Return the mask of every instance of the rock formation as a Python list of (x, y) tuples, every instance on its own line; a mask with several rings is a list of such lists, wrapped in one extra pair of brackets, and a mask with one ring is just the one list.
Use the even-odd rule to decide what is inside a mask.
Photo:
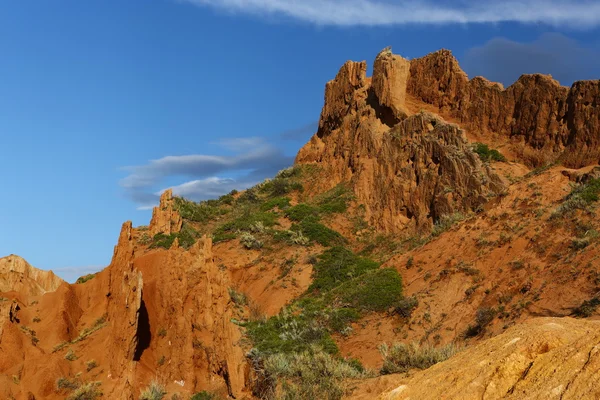
[(509, 144), (512, 152), (524, 162), (535, 166), (558, 160), (569, 166), (579, 167), (600, 161), (600, 81), (576, 82), (570, 90), (546, 75), (525, 75), (507, 89), (479, 77), (469, 80), (449, 51), (442, 50), (419, 59), (408, 61), (384, 49), (375, 59), (372, 79), (366, 76), (366, 62), (348, 62), (342, 66), (335, 79), (327, 83), (318, 132), (298, 153), (296, 164), (318, 164), (323, 171), (316, 193), (342, 182), (350, 183), (360, 202), (365, 205), (369, 223), (390, 233), (412, 228), (420, 230), (429, 228), (445, 214), (474, 211), (488, 199), (501, 193), (504, 187), (496, 175), (474, 157), (462, 131), (430, 116), (408, 116), (415, 104), (433, 106), (439, 113), (459, 122), (462, 127), (480, 137), (496, 138)]
[(172, 190), (169, 189), (164, 191), (160, 197), (160, 202), (158, 207), (154, 207), (151, 221), (149, 227), (149, 232), (152, 236), (158, 233), (164, 233), (166, 236), (180, 231), (182, 226), (182, 220), (180, 214), (174, 210), (174, 200), (172, 194)]
[(51, 271), (45, 271), (34, 268), (21, 257), (15, 255), (11, 255), (6, 257), (0, 258), (0, 292), (14, 291), (31, 296), (35, 296), (56, 290), (64, 281)]
[[(396, 388), (380, 396), (380, 400), (436, 399), (459, 400), (482, 399), (592, 399), (600, 397), (600, 387), (597, 383), (600, 366), (600, 332), (600, 322), (576, 320), (568, 318), (538, 318), (514, 327), (502, 334), (463, 351), (449, 360), (401, 380)], [(357, 393), (356, 399), (373, 398)]]
[(414, 98), (438, 108), (441, 112), (456, 118), (464, 128), (478, 133), (503, 137), (520, 147), (522, 160), (534, 166), (558, 160), (571, 167), (578, 167), (599, 163), (600, 157), (600, 81), (576, 81), (571, 88), (564, 87), (551, 77), (539, 74), (522, 76), (505, 91), (500, 84), (492, 83), (480, 77), (469, 80), (449, 50), (441, 50), (419, 59), (411, 60), (410, 75), (407, 85), (407, 93)]
[(502, 182), (472, 151), (461, 129), (431, 114), (423, 113), (406, 117), (404, 101), (408, 74), (408, 61), (388, 53), (382, 53), (377, 58), (371, 83), (366, 77), (366, 64), (349, 62), (344, 65), (334, 80), (327, 84), (324, 105), (318, 132), (299, 153), (296, 160), (299, 164), (316, 163), (323, 169), (321, 186), (317, 190), (321, 191), (342, 182), (349, 182), (357, 195), (359, 203), (365, 204), (368, 221), (379, 229), (397, 232), (411, 228), (419, 230), (429, 229), (445, 215), (474, 211), (492, 197), (499, 195), (504, 189)]

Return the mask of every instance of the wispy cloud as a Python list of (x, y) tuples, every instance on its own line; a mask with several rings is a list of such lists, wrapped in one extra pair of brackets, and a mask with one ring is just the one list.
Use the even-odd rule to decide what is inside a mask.
[(489, 41), (482, 46), (470, 49), (461, 61), (462, 66), (470, 76), (482, 75), (491, 80), (501, 82), (506, 86), (513, 83), (523, 73), (539, 73), (550, 74), (564, 85), (570, 85), (574, 80), (595, 79), (600, 78), (600, 50), (581, 46), (577, 41), (558, 33), (545, 33), (534, 41), (526, 43), (515, 42), (505, 38), (495, 38)]
[(166, 187), (164, 181), (178, 179), (184, 182), (171, 186), (175, 194), (194, 200), (202, 200), (217, 197), (234, 189), (242, 190), (276, 174), (280, 170), (289, 166), (293, 163), (293, 157), (285, 155), (283, 151), (271, 144), (265, 142), (263, 138), (220, 139), (217, 143), (222, 149), (233, 151), (234, 155), (214, 155), (200, 154), (169, 156), (154, 160), (150, 160), (147, 164), (122, 168), (130, 174), (120, 181), (120, 185), (134, 202), (138, 204), (138, 209), (147, 209), (155, 205), (160, 194)]
[(547, 0), (513, 1), (491, 0), (487, 1), (475, 0), (464, 0), (452, 2), (437, 0), (422, 1), (416, 0), (234, 0), (179, 0), (201, 6), (206, 6), (233, 13), (242, 13), (270, 17), (277, 16), (291, 18), (319, 25), (352, 26), (370, 26), (416, 24), (496, 23), (505, 22), (536, 23), (556, 25), (568, 25), (579, 28), (596, 26), (600, 24), (600, 2), (588, 0)]

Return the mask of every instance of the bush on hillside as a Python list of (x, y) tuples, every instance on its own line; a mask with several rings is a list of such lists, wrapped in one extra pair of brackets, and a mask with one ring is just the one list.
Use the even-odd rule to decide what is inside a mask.
[(426, 369), (437, 363), (444, 361), (456, 354), (460, 349), (457, 345), (451, 344), (438, 348), (427, 345), (421, 346), (415, 343), (408, 344), (398, 343), (391, 346), (384, 344), (378, 347), (384, 360), (384, 363), (380, 371), (382, 374), (403, 373), (413, 369)]
[(324, 251), (318, 258), (318, 262), (315, 265), (313, 271), (313, 281), (309, 288), (309, 292), (319, 291), (322, 292), (330, 290), (344, 282), (361, 275), (368, 271), (379, 267), (378, 263), (367, 258), (359, 257), (345, 247), (337, 246)]
[(350, 307), (364, 311), (374, 311), (381, 312), (397, 306), (402, 298), (402, 280), (396, 269), (386, 268), (367, 272), (347, 282), (332, 290), (327, 297), (332, 299), (332, 303)]
[(479, 143), (473, 143), (473, 150), (480, 158), (483, 161), (489, 162), (490, 161), (505, 162), (506, 158), (496, 149), (490, 149), (487, 144)]

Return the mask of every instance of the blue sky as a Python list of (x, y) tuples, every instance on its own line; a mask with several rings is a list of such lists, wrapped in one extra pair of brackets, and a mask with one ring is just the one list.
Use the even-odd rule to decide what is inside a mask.
[(0, 210), (0, 255), (19, 254), (38, 268), (52, 269), (70, 281), (82, 274), (103, 268), (109, 263), (122, 221), (131, 220), (137, 225), (147, 223), (158, 192), (168, 187), (195, 200), (213, 196), (256, 183), (292, 162), (297, 149), (312, 136), (322, 106), (324, 85), (347, 59), (372, 61), (381, 48), (392, 45), (394, 52), (413, 59), (444, 47), (452, 50), (470, 76), (481, 74), (508, 85), (524, 72), (549, 72), (564, 84), (580, 79), (600, 78), (600, 1), (537, 1), (521, 2), (336, 0), (21, 0), (3, 2), (0, 24), (0, 136), (3, 195)]

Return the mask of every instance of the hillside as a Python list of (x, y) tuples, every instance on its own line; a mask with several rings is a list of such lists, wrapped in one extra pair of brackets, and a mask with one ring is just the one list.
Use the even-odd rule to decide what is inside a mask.
[[(375, 60), (372, 77), (366, 77), (366, 62), (347, 62), (327, 85), (318, 131), (297, 155), (295, 165), (253, 188), (197, 204), (164, 192), (148, 226), (123, 224), (110, 266), (71, 285), (33, 268), (17, 256), (0, 259), (0, 396), (17, 399), (138, 399), (143, 391), (154, 386), (156, 399), (281, 398), (292, 399), (391, 398), (497, 398), (527, 396), (531, 398), (593, 398), (599, 394), (586, 388), (595, 378), (594, 372), (570, 373), (567, 366), (578, 365), (580, 354), (593, 354), (591, 333), (596, 327), (597, 310), (600, 281), (598, 204), (600, 185), (600, 81), (577, 82), (568, 89), (546, 75), (525, 75), (507, 89), (478, 77), (469, 80), (449, 51), (443, 50), (409, 62), (385, 49)], [(547, 384), (542, 382), (556, 363), (565, 365)], [(403, 359), (408, 348), (416, 353), (412, 360)], [(453, 392), (443, 382), (453, 382)]]

